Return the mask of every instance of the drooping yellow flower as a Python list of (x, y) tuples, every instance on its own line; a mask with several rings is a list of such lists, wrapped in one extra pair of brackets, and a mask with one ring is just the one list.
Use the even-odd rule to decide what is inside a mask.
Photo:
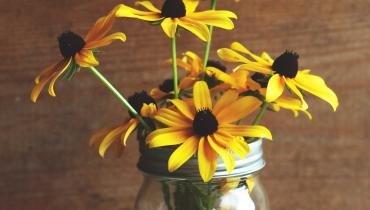
[[(93, 135), (90, 139), (90, 145), (93, 146), (98, 147), (98, 150), (101, 157), (105, 157), (104, 156), (108, 148), (113, 147), (117, 155), (120, 156), (124, 150), (128, 138), (137, 127), (139, 125), (139, 121), (136, 117), (131, 116), (128, 120), (121, 125), (110, 128), (105, 128), (100, 130)], [(136, 111), (139, 111), (142, 117), (152, 117), (157, 113), (157, 108), (154, 99), (150, 97), (145, 91), (139, 93), (135, 93), (134, 95), (129, 97), (128, 100), (132, 105)], [(132, 115), (131, 113), (128, 114)]]
[[(249, 91), (258, 91), (261, 96), (266, 97), (266, 88), (265, 84), (261, 84), (257, 81), (254, 81), (254, 76), (259, 75), (259, 73), (255, 73), (251, 78), (248, 71), (238, 70), (234, 71), (230, 74), (223, 72), (211, 67), (207, 67), (206, 70), (207, 74), (214, 76), (219, 80), (224, 82), (216, 87), (215, 87), (214, 91), (223, 91), (231, 89), (235, 90), (241, 93)], [(311, 114), (306, 110), (307, 108), (302, 107), (302, 103), (301, 100), (283, 95), (282, 95), (274, 101), (269, 103), (270, 107), (275, 111), (280, 111), (280, 108), (288, 109), (292, 111), (297, 118), (299, 110), (303, 112), (307, 115), (309, 119), (313, 119), (312, 118)]]
[[(231, 44), (231, 49), (225, 48), (218, 50), (219, 57), (224, 60), (230, 62), (237, 62), (244, 63), (237, 67), (237, 70), (243, 70), (262, 73), (271, 76), (267, 84), (266, 101), (268, 102), (272, 102), (279, 98), (283, 94), (285, 85), (301, 99), (303, 108), (306, 109), (308, 107), (299, 88), (314, 95), (329, 103), (335, 111), (338, 106), (338, 99), (335, 93), (329, 88), (327, 86), (324, 80), (318, 76), (310, 74), (310, 70), (298, 70), (298, 56), (296, 53), (287, 51), (274, 60), (265, 52), (259, 56), (251, 52), (241, 44), (237, 42)], [(239, 52), (244, 53), (251, 57), (253, 61), (238, 53)]]
[(118, 8), (117, 6), (106, 16), (99, 18), (84, 38), (70, 31), (65, 32), (58, 38), (60, 51), (63, 59), (55, 64), (52, 65), (41, 72), (35, 79), (36, 84), (31, 93), (31, 101), (36, 102), (42, 90), (46, 84), (50, 82), (48, 91), (51, 96), (55, 97), (54, 84), (69, 68), (72, 73), (76, 71), (81, 67), (87, 67), (97, 66), (99, 63), (93, 54), (93, 50), (111, 44), (114, 40), (118, 40), (125, 42), (126, 38), (125, 34), (121, 32), (117, 32), (109, 35), (107, 35), (111, 29), (115, 20), (115, 14)]
[(117, 17), (122, 17), (135, 18), (151, 22), (156, 22), (161, 21), (162, 28), (167, 35), (167, 36), (171, 38), (175, 36), (178, 26), (179, 26), (191, 32), (204, 41), (209, 41), (210, 35), (207, 25), (218, 27), (229, 30), (233, 29), (234, 25), (231, 18), (238, 18), (233, 12), (222, 10), (209, 10), (201, 12), (197, 12), (195, 11), (200, 1), (188, 0), (166, 0), (160, 10), (149, 1), (138, 1), (137, 4), (144, 7), (149, 11), (143, 11), (132, 8), (122, 4), (117, 12)]
[(235, 161), (234, 157), (229, 151), (233, 152), (241, 158), (245, 158), (249, 150), (249, 148), (243, 137), (245, 136), (272, 139), (271, 134), (267, 128), (260, 126), (234, 125), (233, 123), (240, 120), (259, 108), (261, 102), (256, 98), (251, 96), (239, 97), (237, 91), (228, 91), (219, 99), (217, 103), (213, 106), (209, 89), (206, 82), (202, 81), (195, 82), (193, 90), (193, 99), (192, 103), (178, 99), (170, 100), (177, 109), (163, 108), (158, 111), (154, 118), (161, 123), (169, 127), (155, 130), (147, 136), (147, 142), (150, 148), (174, 145), (181, 145), (172, 153), (168, 163), (168, 168), (170, 172), (175, 171), (197, 152), (200, 174), (202, 178), (205, 182), (209, 181), (212, 177), (216, 169), (217, 161), (217, 155), (219, 155), (225, 164), (227, 171), (230, 172), (234, 169)]

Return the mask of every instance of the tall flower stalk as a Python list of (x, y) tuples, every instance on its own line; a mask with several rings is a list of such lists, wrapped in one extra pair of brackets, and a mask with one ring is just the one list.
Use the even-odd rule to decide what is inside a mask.
[(172, 63), (173, 77), (173, 81), (174, 89), (173, 87), (174, 93), (174, 98), (177, 99), (179, 98), (179, 94), (178, 79), (177, 62), (177, 58), (176, 41), (176, 34), (175, 36), (171, 38), (172, 52)]
[[(209, 59), (209, 55), (211, 46), (213, 30), (213, 26), (211, 25), (207, 26), (209, 27), (209, 39), (206, 44), (205, 49), (204, 56), (204, 60), (203, 67), (205, 68), (207, 65), (207, 63)], [(215, 10), (216, 9), (217, 1), (218, 0), (211, 0), (211, 10)]]

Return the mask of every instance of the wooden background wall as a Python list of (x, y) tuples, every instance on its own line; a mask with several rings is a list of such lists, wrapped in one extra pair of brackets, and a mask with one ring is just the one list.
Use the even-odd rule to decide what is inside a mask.
[[(96, 210), (110, 209), (128, 210), (132, 208), (136, 193), (142, 180), (135, 166), (138, 155), (136, 143), (131, 139), (125, 157), (118, 159), (109, 157), (103, 160), (87, 146), (88, 137), (99, 128), (116, 124), (125, 119), (127, 114), (104, 87), (86, 71), (81, 71), (72, 82), (61, 81), (56, 85), (57, 99), (43, 94), (37, 105), (30, 103), (29, 96), (35, 75), (43, 68), (56, 61), (59, 56), (56, 39), (61, 32), (70, 29), (83, 35), (95, 20), (121, 1), (112, 0), (0, 0), (0, 59), (0, 210), (63, 210), (67, 209)], [(309, 99), (314, 120), (311, 122), (304, 117), (293, 119), (290, 112), (270, 113), (263, 123), (271, 128), (275, 141), (264, 144), (268, 164), (263, 173), (263, 179), (270, 197), (272, 210), (370, 210), (370, 146), (369, 142), (370, 52), (370, 0), (243, 0), (238, 4), (230, 0), (220, 0), (219, 7), (235, 11), (239, 16), (235, 32), (216, 30), (214, 49), (228, 46), (233, 41), (242, 41), (255, 52), (266, 50), (275, 56), (287, 49), (293, 49), (301, 54), (301, 65), (313, 69), (315, 73), (325, 78), (330, 87), (336, 91), (340, 100), (340, 106), (337, 113), (333, 113), (328, 105), (313, 97)], [(123, 45), (117, 43), (105, 49), (99, 57), (106, 76), (123, 92), (127, 95), (141, 89), (149, 89), (170, 75), (170, 67), (164, 64), (163, 60), (169, 58), (169, 42), (159, 27), (152, 27), (143, 22), (134, 20), (121, 20), (114, 29), (125, 31), (129, 40)], [(202, 43), (188, 33), (182, 33), (178, 51), (192, 50), (201, 54)], [(126, 0), (126, 4), (133, 5), (133, 1)], [(215, 59), (215, 50), (211, 55)]]

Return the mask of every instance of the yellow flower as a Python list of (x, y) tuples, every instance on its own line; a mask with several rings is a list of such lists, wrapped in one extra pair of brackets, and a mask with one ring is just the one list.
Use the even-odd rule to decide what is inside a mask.
[(107, 34), (111, 29), (115, 20), (115, 14), (118, 8), (117, 6), (106, 16), (102, 17), (96, 21), (95, 25), (92, 27), (84, 38), (70, 31), (65, 32), (58, 38), (60, 51), (63, 57), (63, 59), (42, 71), (35, 79), (36, 84), (31, 93), (31, 101), (36, 102), (42, 90), (48, 82), (50, 82), (48, 91), (51, 96), (55, 97), (54, 86), (55, 82), (65, 73), (70, 69), (72, 73), (76, 71), (81, 67), (88, 67), (97, 66), (99, 63), (93, 54), (93, 50), (110, 44), (115, 40), (120, 40), (125, 43), (126, 38), (125, 33), (119, 32), (108, 35)]
[(214, 26), (229, 30), (233, 29), (234, 25), (230, 18), (238, 18), (233, 12), (222, 10), (209, 10), (201, 12), (197, 12), (195, 11), (200, 1), (188, 0), (166, 0), (163, 5), (161, 10), (157, 8), (149, 1), (138, 1), (137, 4), (144, 7), (149, 11), (140, 11), (122, 4), (117, 12), (117, 17), (122, 17), (135, 18), (151, 22), (161, 22), (162, 28), (168, 37), (172, 38), (175, 36), (177, 29), (177, 25), (191, 32), (204, 41), (209, 41), (210, 35), (207, 25)]
[[(117, 156), (121, 155), (126, 145), (127, 139), (138, 126), (140, 121), (132, 115), (130, 119), (129, 119), (121, 125), (110, 128), (105, 128), (100, 130), (93, 135), (90, 139), (90, 145), (98, 147), (98, 150), (101, 157), (105, 157), (104, 156), (108, 148), (112, 146), (115, 149)], [(145, 91), (138, 93), (136, 93), (128, 98), (129, 103), (132, 105), (135, 110), (139, 112), (142, 117), (152, 117), (156, 115), (157, 109), (154, 99), (149, 96)], [(129, 112), (130, 115), (132, 114)]]
[(235, 70), (229, 74), (222, 71), (216, 68), (212, 67), (207, 67), (206, 70), (207, 75), (212, 76), (213, 76), (218, 80), (224, 82), (216, 87), (215, 86), (215, 90), (220, 91), (224, 91), (230, 89), (232, 89), (238, 91), (239, 93), (251, 90), (256, 90), (260, 87), (258, 83), (252, 80), (249, 75), (249, 72), (245, 71)]
[(202, 178), (205, 182), (209, 181), (212, 177), (216, 169), (217, 161), (217, 155), (219, 155), (225, 164), (226, 168), (229, 173), (233, 170), (235, 163), (234, 156), (228, 151), (230, 150), (241, 158), (245, 158), (249, 150), (248, 144), (244, 140), (243, 136), (263, 138), (264, 137), (271, 139), (271, 134), (268, 129), (262, 126), (256, 126), (236, 125), (232, 123), (240, 120), (259, 108), (261, 102), (253, 96), (239, 97), (237, 92), (233, 91), (227, 91), (218, 101), (213, 107), (210, 92), (206, 82), (202, 81), (195, 82), (193, 90), (193, 102), (191, 103), (178, 99), (170, 100), (177, 109), (163, 108), (158, 111), (154, 118), (159, 122), (170, 127), (158, 129), (149, 134), (147, 138), (147, 142), (150, 148), (174, 145), (180, 145), (172, 154), (169, 159), (168, 168), (170, 172), (175, 171), (197, 152), (200, 174)]
[[(302, 94), (299, 89), (301, 89), (314, 95), (329, 103), (333, 107), (334, 111), (337, 109), (339, 103), (336, 94), (329, 88), (327, 86), (324, 80), (318, 76), (310, 74), (310, 70), (298, 70), (298, 56), (296, 53), (287, 51), (274, 60), (265, 52), (261, 54), (261, 56), (256, 55), (251, 52), (241, 44), (237, 42), (231, 44), (231, 49), (225, 48), (218, 50), (219, 57), (224, 60), (230, 62), (238, 62), (245, 63), (238, 66), (236, 70), (245, 70), (270, 75), (271, 77), (268, 82), (267, 86), (266, 99), (267, 102), (272, 102), (279, 98), (283, 93), (285, 85), (301, 99), (303, 108), (307, 109), (308, 106), (304, 99)], [(251, 57), (253, 61), (238, 53), (239, 51)]]

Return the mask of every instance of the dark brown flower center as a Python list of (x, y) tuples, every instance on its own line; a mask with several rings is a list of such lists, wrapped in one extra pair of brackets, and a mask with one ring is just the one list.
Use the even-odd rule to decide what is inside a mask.
[(198, 111), (195, 116), (193, 122), (193, 130), (196, 135), (201, 136), (206, 136), (212, 134), (217, 131), (218, 127), (218, 122), (216, 118), (213, 114), (209, 109), (204, 109), (199, 111)]
[(297, 76), (298, 68), (298, 62), (299, 56), (298, 54), (294, 52), (287, 51), (285, 52), (277, 58), (275, 60), (271, 68), (279, 74), (289, 78), (295, 78), (296, 74)]
[(80, 36), (70, 31), (66, 31), (68, 32), (65, 32), (58, 37), (59, 47), (61, 53), (64, 58), (69, 58), (73, 56), (78, 52), (82, 50), (85, 45), (85, 43), (84, 39)]
[(167, 93), (169, 93), (174, 90), (174, 83), (173, 81), (175, 80), (171, 79), (166, 79), (166, 81), (165, 79), (161, 85), (159, 85), (159, 89), (164, 92)]
[[(143, 92), (135, 93), (132, 96), (128, 97), (128, 101), (133, 108), (139, 113), (140, 113), (142, 106), (143, 108), (144, 103), (148, 104), (152, 103), (156, 104), (155, 100), (150, 96), (148, 95), (146, 91), (141, 91)], [(135, 117), (134, 116), (130, 111), (129, 114), (131, 117)]]
[(163, 5), (162, 7), (161, 14), (162, 17), (171, 18), (177, 18), (184, 17), (186, 14), (186, 10), (185, 5), (182, 0), (166, 0)]

